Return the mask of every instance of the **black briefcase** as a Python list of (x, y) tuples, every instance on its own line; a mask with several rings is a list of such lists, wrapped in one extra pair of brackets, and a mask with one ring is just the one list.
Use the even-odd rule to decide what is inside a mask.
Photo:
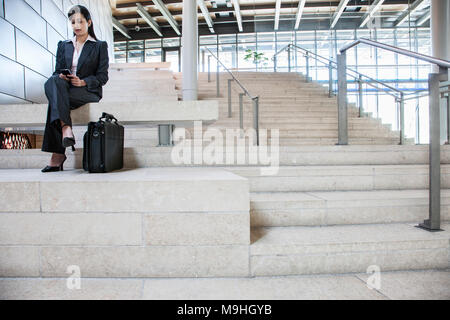
[(118, 123), (117, 119), (112, 115), (103, 112), (103, 113), (98, 122), (89, 122), (87, 131), (84, 135), (83, 141), (84, 145), (83, 154), (83, 169), (92, 173), (103, 173), (121, 169), (123, 168), (124, 131), (124, 127)]

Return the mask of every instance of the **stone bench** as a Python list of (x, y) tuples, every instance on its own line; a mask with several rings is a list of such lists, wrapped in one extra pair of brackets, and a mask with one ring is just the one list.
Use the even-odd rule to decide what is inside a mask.
[[(208, 124), (218, 120), (219, 114), (218, 110), (219, 108), (218, 101), (156, 101), (118, 102), (114, 103), (101, 101), (98, 103), (89, 103), (71, 112), (72, 123), (74, 126), (81, 125), (86, 125), (91, 121), (97, 121), (104, 111), (115, 116), (122, 125), (141, 125), (141, 124), (158, 126), (159, 130), (159, 141), (160, 145), (172, 145), (172, 140), (171, 133), (175, 125), (179, 126), (188, 127), (192, 126), (194, 121), (201, 121), (206, 124)], [(0, 105), (0, 128), (10, 131), (39, 130), (44, 130), (47, 117), (48, 104), (22, 104), (18, 105)]]

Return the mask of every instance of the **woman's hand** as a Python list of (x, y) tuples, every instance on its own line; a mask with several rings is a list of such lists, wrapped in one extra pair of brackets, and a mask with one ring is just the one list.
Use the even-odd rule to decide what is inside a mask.
[(80, 79), (75, 75), (69, 75), (68, 77), (70, 80), (72, 85), (76, 87), (81, 87), (86, 86), (86, 82), (85, 81)]
[(59, 78), (64, 79), (62, 80), (70, 81), (70, 80), (67, 76), (63, 74), (59, 74)]

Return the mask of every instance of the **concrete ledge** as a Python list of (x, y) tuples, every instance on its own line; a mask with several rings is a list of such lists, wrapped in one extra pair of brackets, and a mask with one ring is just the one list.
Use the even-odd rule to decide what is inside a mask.
[[(212, 122), (218, 120), (218, 101), (150, 101), (148, 102), (125, 102), (115, 103), (109, 102), (89, 103), (71, 112), (73, 125), (85, 125), (90, 121), (97, 121), (104, 111), (105, 112), (112, 114), (123, 124), (143, 123), (150, 124), (188, 124), (194, 121)], [(0, 128), (17, 127), (44, 127), (47, 117), (47, 104), (24, 104), (19, 105), (0, 105)]]

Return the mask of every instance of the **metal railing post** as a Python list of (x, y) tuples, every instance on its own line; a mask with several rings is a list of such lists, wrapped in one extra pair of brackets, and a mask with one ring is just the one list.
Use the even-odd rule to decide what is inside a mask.
[(202, 72), (205, 72), (205, 52), (206, 51), (202, 50)]
[(208, 83), (212, 82), (211, 81), (210, 67), (210, 63), (211, 57), (212, 56), (208, 55)]
[(239, 115), (240, 129), (244, 129), (243, 112), (243, 98), (245, 94), (246, 93), (239, 93)]
[(274, 72), (277, 72), (277, 58), (275, 55), (274, 60)]
[(233, 80), (234, 79), (228, 79), (228, 118), (231, 118), (232, 116), (232, 105), (231, 88), (231, 84)]
[(287, 50), (288, 52), (288, 72), (291, 72), (291, 50), (290, 45)]
[[(450, 92), (448, 92), (447, 95), (447, 144), (450, 144)], [(450, 91), (450, 87), (449, 85), (449, 89)]]
[(359, 75), (358, 84), (359, 100), (358, 104), (359, 110), (359, 116), (360, 118), (363, 117), (364, 110), (363, 109), (363, 90), (362, 77), (363, 76)]
[(256, 132), (256, 143), (258, 147), (259, 145), (259, 97), (256, 97), (252, 99), (253, 101), (253, 125)]
[(306, 60), (306, 82), (309, 82), (309, 77), (310, 79), (309, 74), (309, 55), (307, 52), (305, 56)]
[(338, 74), (338, 145), (348, 145), (348, 130), (347, 107), (347, 86), (346, 63), (346, 51), (337, 56)]
[(440, 67), (440, 73), (438, 74), (434, 73), (430, 74), (428, 83), (429, 89), (429, 118), (430, 138), (429, 155), (430, 161), (429, 168), (430, 172), (429, 183), (429, 219), (420, 224), (418, 226), (429, 231), (440, 231), (440, 215), (441, 203), (440, 199), (441, 187), (441, 176), (440, 153), (441, 144), (440, 139), (440, 81), (448, 81), (448, 69), (446, 68)]
[(333, 73), (332, 62), (330, 62), (329, 65), (329, 97), (331, 98), (333, 95)]
[(405, 127), (404, 110), (404, 106), (405, 102), (404, 99), (404, 95), (402, 92), (399, 100), (400, 112), (400, 145), (404, 145), (405, 141)]
[(217, 97), (220, 97), (220, 77), (219, 73), (220, 67), (219, 63), (217, 63), (216, 80)]

